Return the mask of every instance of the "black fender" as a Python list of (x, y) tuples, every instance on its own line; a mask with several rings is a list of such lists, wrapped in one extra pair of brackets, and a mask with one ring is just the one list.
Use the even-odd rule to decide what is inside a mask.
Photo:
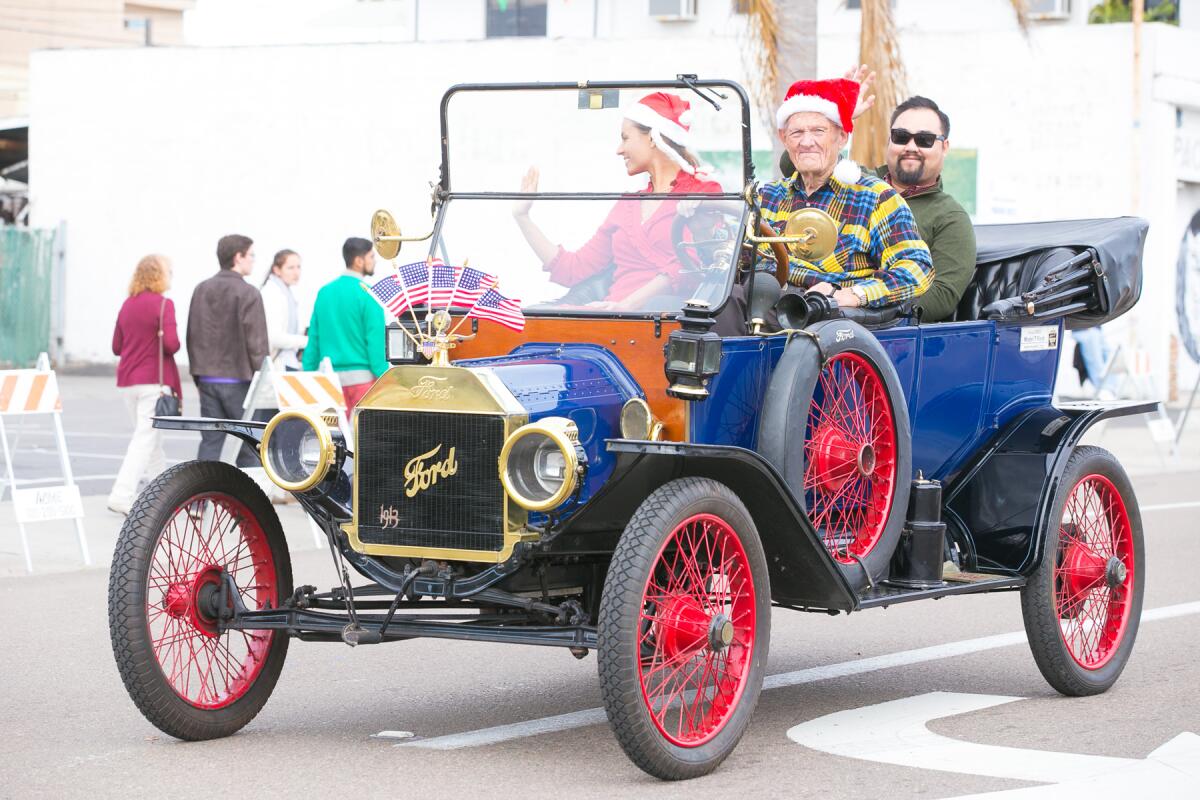
[(966, 567), (974, 571), (1027, 576), (1037, 568), (1044, 554), (1047, 533), (1055, 523), (1051, 518), (1053, 500), (1071, 454), (1086, 431), (1102, 419), (1152, 412), (1158, 408), (1158, 402), (1135, 402), (1113, 403), (1081, 402), (1034, 408), (1010, 422), (945, 488), (943, 513), (951, 535), (966, 547)]
[[(305, 495), (325, 508), (327, 512), (341, 519), (350, 519), (353, 487), (353, 455), (341, 449), (336, 464), (321, 483), (304, 493), (293, 493), (298, 496)], [(211, 418), (168, 416), (154, 416), (152, 421), (155, 428), (170, 430), (219, 431), (235, 436), (248, 444), (256, 457), (261, 459), (259, 455), (259, 446), (268, 423), (254, 420), (231, 420)]]
[(582, 508), (567, 522), (553, 545), (573, 552), (589, 540), (603, 538), (602, 529), (620, 531), (639, 505), (654, 489), (676, 478), (693, 476), (710, 478), (729, 487), (741, 499), (753, 517), (767, 557), (773, 601), (781, 604), (800, 607), (849, 611), (857, 608), (858, 598), (837, 564), (829, 555), (801, 507), (792, 496), (778, 471), (759, 454), (741, 447), (633, 440), (608, 440), (608, 450), (618, 455), (621, 466), (591, 504), (595, 509)]
[[(905, 521), (912, 475), (910, 422), (905, 395), (891, 360), (877, 339), (865, 328), (852, 320), (836, 319), (815, 324), (793, 336), (786, 346), (773, 373), (766, 393), (758, 430), (758, 449), (765, 459), (776, 467), (794, 496), (804, 505), (803, 481), (805, 472), (804, 445), (809, 409), (820, 373), (829, 359), (842, 353), (853, 352), (863, 356), (873, 364), (882, 378), (891, 401), (896, 439), (897, 478), (892, 506), (878, 544), (862, 559), (873, 579), (886, 575)], [(869, 582), (859, 565), (836, 562), (853, 588), (860, 589)]]

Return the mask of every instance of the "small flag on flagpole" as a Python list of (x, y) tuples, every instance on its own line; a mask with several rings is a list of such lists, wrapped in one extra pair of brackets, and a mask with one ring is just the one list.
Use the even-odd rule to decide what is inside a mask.
[(400, 266), (396, 273), (396, 278), (403, 284), (409, 305), (420, 305), (428, 302), (430, 289), (429, 278), (429, 266), (426, 260)]
[(494, 288), (489, 288), (483, 294), (468, 313), (466, 317), (474, 317), (491, 320), (499, 324), (516, 331), (523, 331), (525, 324), (525, 318), (521, 309), (519, 300), (505, 297)]
[(464, 265), (457, 276), (457, 281), (451, 296), (446, 302), (447, 307), (472, 307), (490, 286), (494, 285), (497, 280), (495, 276)]
[(368, 293), (390, 314), (397, 319), (409, 309), (410, 304), (405, 293), (403, 284), (393, 275), (386, 275), (372, 285), (362, 284)]
[(439, 306), (447, 306), (452, 299), (461, 268), (448, 265), (436, 259), (431, 263), (429, 283), (429, 304), (431, 308)]

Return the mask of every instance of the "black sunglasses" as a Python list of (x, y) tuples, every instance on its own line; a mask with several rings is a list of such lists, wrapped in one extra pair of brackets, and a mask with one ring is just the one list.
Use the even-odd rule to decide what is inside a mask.
[(936, 142), (945, 140), (946, 136), (928, 132), (912, 133), (904, 129), (892, 129), (890, 133), (890, 140), (894, 145), (903, 146), (907, 145), (910, 141), (915, 139), (916, 143), (919, 148), (926, 149), (932, 148)]

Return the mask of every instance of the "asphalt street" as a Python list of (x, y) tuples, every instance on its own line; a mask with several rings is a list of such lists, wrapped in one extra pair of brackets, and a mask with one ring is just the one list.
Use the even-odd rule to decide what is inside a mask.
[[(681, 784), (663, 784), (643, 774), (626, 759), (602, 717), (594, 654), (580, 661), (559, 649), (423, 640), (366, 647), (293, 642), (274, 697), (241, 733), (223, 740), (185, 744), (162, 734), (144, 720), (125, 693), (113, 661), (106, 616), (106, 568), (0, 578), (0, 731), (0, 797), (219, 796), (319, 796), (683, 797), (728, 795), (813, 798), (879, 796), (944, 798), (1008, 791), (1003, 797), (1187, 797), (1200, 778), (1200, 727), (1200, 589), (1194, 577), (1200, 558), (1200, 471), (1134, 477), (1146, 530), (1146, 612), (1128, 668), (1109, 693), (1079, 700), (1061, 697), (1042, 679), (1024, 642), (1017, 593), (931, 600), (833, 618), (775, 609), (767, 685), (743, 742), (714, 775)], [(73, 456), (120, 453), (122, 432), (101, 400), (94, 400), (67, 416)], [(300, 530), (292, 557), (295, 583), (332, 584), (330, 561)], [(188, 459), (195, 443), (171, 438), (168, 456)], [(1137, 793), (1105, 773), (1136, 776)], [(115, 471), (117, 461), (97, 461), (96, 474)], [(384, 732), (411, 732), (411, 740), (379, 737)]]

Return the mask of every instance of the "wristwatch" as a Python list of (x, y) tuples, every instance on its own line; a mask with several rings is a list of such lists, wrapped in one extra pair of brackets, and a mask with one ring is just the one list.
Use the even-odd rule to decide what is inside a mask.
[(859, 300), (859, 306), (864, 308), (867, 304), (867, 297), (865, 289), (858, 285), (850, 287), (851, 290)]

